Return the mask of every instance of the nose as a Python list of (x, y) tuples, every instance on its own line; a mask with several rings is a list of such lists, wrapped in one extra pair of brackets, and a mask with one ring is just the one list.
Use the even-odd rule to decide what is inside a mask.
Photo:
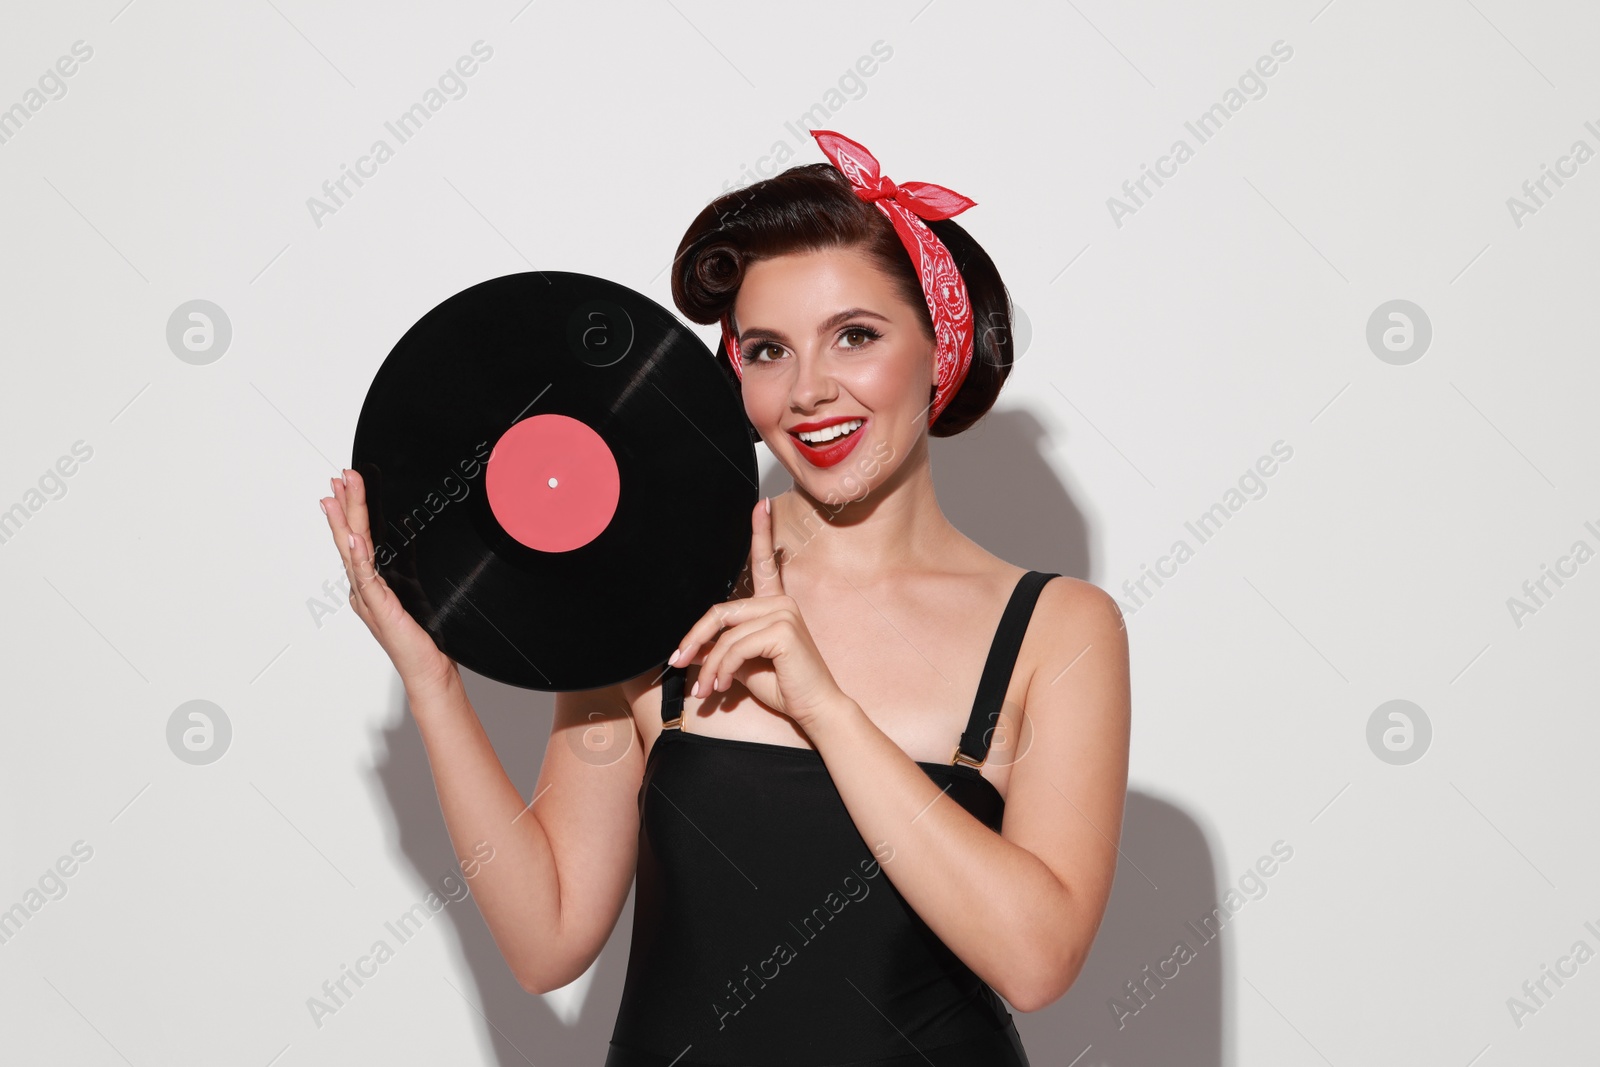
[(833, 377), (831, 365), (826, 355), (813, 351), (804, 351), (796, 355), (796, 371), (791, 390), (791, 407), (799, 413), (810, 413), (837, 397), (837, 384)]

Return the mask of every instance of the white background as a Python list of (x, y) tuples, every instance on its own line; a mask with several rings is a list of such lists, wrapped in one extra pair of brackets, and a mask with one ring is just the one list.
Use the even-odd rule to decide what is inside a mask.
[[(1600, 960), (1591, 960), (1517, 1025), (1506, 1001), (1581, 940), (1600, 951), (1594, 792), (1598, 562), (1591, 559), (1518, 625), (1507, 602), (1581, 540), (1600, 550), (1593, 323), (1600, 161), (1589, 161), (1518, 225), (1506, 201), (1581, 140), (1600, 150), (1600, 18), (1588, 4), (1460, 2), (985, 5), (948, 1), (780, 7), (684, 0), (632, 4), (176, 2), (7, 4), (0, 39), (0, 108), (15, 105), (77, 40), (94, 53), (0, 148), (0, 343), (6, 371), (0, 506), (26, 512), (0, 548), (7, 711), (0, 755), (0, 907), (44, 901), (0, 947), (0, 1059), (75, 1064), (598, 1064), (626, 966), (631, 906), (590, 974), (542, 999), (517, 988), (470, 900), (449, 905), (319, 1028), (306, 1005), (453, 864), (426, 761), (391, 665), (339, 595), (321, 622), (310, 606), (342, 572), (316, 499), (345, 462), (366, 386), (394, 342), (427, 308), (480, 280), (539, 267), (604, 275), (671, 307), (665, 268), (688, 221), (715, 195), (753, 179), (781, 141), (794, 164), (822, 161), (800, 117), (868, 144), (892, 178), (943, 183), (979, 202), (960, 221), (991, 251), (1028, 325), (1018, 369), (986, 422), (933, 448), (941, 502), (961, 529), (1015, 564), (1085, 577), (1119, 596), (1131, 631), (1135, 728), (1122, 864), (1094, 956), (1063, 1000), (1017, 1020), (1035, 1065), (1568, 1063), (1594, 1055)], [(319, 226), (306, 203), (360, 155), (477, 40), (494, 53), (411, 141)], [(468, 689), (517, 785), (531, 795), (553, 698), (471, 677)], [(221, 761), (191, 767), (167, 747), (173, 709), (198, 698), (223, 708), (234, 735)], [(220, 360), (193, 366), (167, 345), (168, 317), (194, 298), (222, 307), (233, 336)], [(1407, 766), (1380, 761), (1366, 738), (1375, 708), (1411, 700), (1432, 724), (1429, 750)], [(1396, 298), (1424, 309), (1432, 345), (1400, 366), (1368, 347), (1368, 317)], [(1280, 440), (1293, 453), (1204, 545), (1186, 529)], [(1185, 129), (1281, 40), (1293, 52), (1206, 144)], [(1294, 851), (1208, 945), (1188, 930), (1279, 841)], [(1109, 1003), (1183, 937), (1199, 954), (1119, 1030)], [(1181, 137), (1195, 154), (1118, 225), (1106, 203)], [(1182, 538), (1198, 550), (1150, 596), (1124, 590)], [(57, 886), (45, 874), (81, 840), (93, 853)], [(45, 476), (80, 440), (93, 454), (57, 485)], [(877, 41), (893, 55), (830, 97)], [(760, 448), (768, 492), (788, 485)]]

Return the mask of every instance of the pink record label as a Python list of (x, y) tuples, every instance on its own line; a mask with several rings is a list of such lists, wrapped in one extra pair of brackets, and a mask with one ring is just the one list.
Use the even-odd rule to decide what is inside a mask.
[(609, 525), (616, 511), (620, 493), (620, 476), (615, 458), (603, 439), (587, 424), (563, 414), (542, 414), (518, 422), (497, 441), (485, 467), (487, 501), (497, 521), (510, 536), (527, 547), (545, 552), (565, 552), (587, 545)]

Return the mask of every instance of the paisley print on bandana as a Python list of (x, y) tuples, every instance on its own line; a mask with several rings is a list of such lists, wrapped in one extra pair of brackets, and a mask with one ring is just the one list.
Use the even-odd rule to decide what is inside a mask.
[[(936, 341), (935, 394), (929, 409), (931, 426), (957, 392), (969, 369), (973, 352), (972, 312), (965, 284), (947, 248), (922, 220), (949, 218), (975, 205), (973, 200), (941, 186), (922, 182), (896, 183), (881, 174), (878, 161), (864, 146), (833, 131), (813, 129), (812, 134), (835, 167), (850, 181), (858, 197), (876, 205), (890, 220), (916, 267), (931, 317)], [(721, 320), (725, 346), (736, 373), (742, 378), (742, 361), (729, 314)]]

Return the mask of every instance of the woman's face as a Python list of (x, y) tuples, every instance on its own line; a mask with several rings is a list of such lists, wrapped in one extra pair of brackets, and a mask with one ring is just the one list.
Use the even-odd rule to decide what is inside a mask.
[(934, 342), (925, 332), (916, 309), (864, 252), (849, 247), (763, 259), (747, 267), (733, 311), (742, 355), (741, 390), (747, 417), (802, 490), (823, 503), (855, 500), (880, 483), (918, 443), (927, 428), (933, 375)]

